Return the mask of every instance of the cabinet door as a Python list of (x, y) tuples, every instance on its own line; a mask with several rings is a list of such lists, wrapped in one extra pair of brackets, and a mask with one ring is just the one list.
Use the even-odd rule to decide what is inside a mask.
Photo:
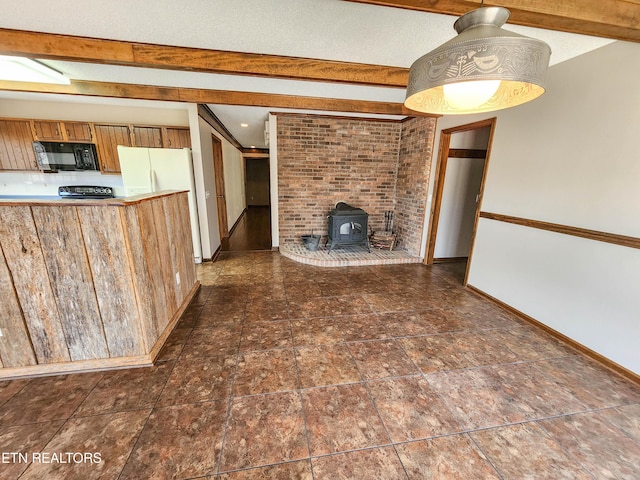
[(179, 128), (171, 127), (166, 129), (166, 136), (167, 140), (165, 144), (165, 148), (191, 148), (190, 133), (189, 128)]
[(162, 140), (161, 128), (157, 127), (143, 127), (133, 126), (134, 138), (134, 142), (136, 147), (154, 147), (159, 148), (163, 147)]
[(62, 130), (60, 126), (60, 122), (56, 121), (45, 121), (35, 120), (34, 125), (35, 138), (40, 141), (54, 141), (63, 140)]
[(96, 145), (101, 171), (105, 173), (120, 173), (120, 167), (117, 149), (117, 145), (131, 146), (131, 142), (129, 132), (129, 127), (125, 125), (96, 125), (94, 127), (96, 138)]
[(38, 170), (35, 154), (33, 147), (33, 140), (30, 122), (26, 120), (22, 121), (0, 120), (0, 169), (5, 170)]
[(62, 122), (61, 126), (62, 130), (65, 135), (66, 140), (73, 142), (91, 142), (92, 140), (90, 126), (88, 123), (76, 122)]

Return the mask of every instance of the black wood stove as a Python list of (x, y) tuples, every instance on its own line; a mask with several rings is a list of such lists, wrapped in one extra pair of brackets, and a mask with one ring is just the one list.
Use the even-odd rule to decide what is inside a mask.
[(368, 215), (365, 211), (342, 202), (340, 202), (329, 212), (328, 221), (328, 242), (330, 242), (329, 254), (336, 246), (347, 245), (364, 245), (370, 253), (368, 237)]

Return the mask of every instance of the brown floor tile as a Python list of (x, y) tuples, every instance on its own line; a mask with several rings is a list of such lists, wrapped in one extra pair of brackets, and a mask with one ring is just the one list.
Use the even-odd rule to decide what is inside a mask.
[(33, 379), (18, 393), (0, 407), (0, 425), (8, 425), (36, 423), (68, 418), (85, 399), (89, 393), (105, 373), (99, 372), (37, 378)]
[(503, 382), (491, 367), (434, 373), (424, 375), (433, 390), (437, 393), (465, 430), (498, 426), (528, 420), (527, 414), (521, 410), (508, 391), (503, 390)]
[(220, 401), (158, 408), (154, 409), (139, 438), (119, 478), (123, 480), (138, 480), (142, 478), (151, 478), (155, 480), (172, 479), (184, 479), (213, 474), (217, 468), (217, 461), (222, 440), (223, 424), (225, 418), (227, 403)]
[[(0, 427), (0, 453), (5, 456), (0, 463), (0, 478), (10, 479), (11, 478), (18, 478), (28, 467), (32, 459), (32, 453), (41, 451), (53, 436), (63, 424), (64, 420), (55, 421), (36, 424)], [(26, 458), (18, 456), (24, 454)]]
[(579, 400), (588, 406), (594, 408), (603, 408), (632, 403), (640, 403), (640, 387), (611, 372), (585, 357), (577, 355), (570, 355), (559, 359), (540, 361), (535, 363), (536, 368), (550, 380), (566, 388)]
[[(300, 303), (304, 303), (310, 299), (318, 299), (324, 296), (319, 286), (315, 282), (303, 279), (296, 281), (290, 278), (286, 278), (284, 283), (285, 289), (285, 295), (290, 304), (296, 305)], [(300, 318), (299, 314), (297, 314), (295, 310), (290, 310), (291, 318)]]
[(398, 457), (393, 447), (377, 448), (326, 456), (312, 459), (313, 471), (315, 480), (339, 480), (362, 479), (399, 480), (408, 478)]
[(286, 300), (263, 299), (253, 299), (247, 304), (246, 311), (246, 322), (263, 321), (284, 320), (289, 318), (288, 305)]
[(222, 300), (205, 304), (198, 319), (196, 326), (200, 325), (206, 322), (207, 326), (214, 326), (217, 324), (224, 324), (244, 319), (246, 314), (246, 295), (228, 298)]
[(231, 405), (222, 454), (220, 472), (266, 465), (282, 462), (308, 458), (309, 452), (306, 439), (302, 407), (298, 392), (281, 393), (234, 398)]
[[(211, 287), (203, 284), (196, 293), (190, 303), (188, 308), (190, 308), (204, 305), (204, 304), (212, 291)], [(197, 275), (201, 273), (214, 273), (212, 272), (218, 269), (212, 265), (204, 267), (200, 265), (196, 265)]]
[(624, 432), (633, 439), (640, 445), (640, 404), (634, 404), (610, 409), (602, 410), (598, 412), (601, 417)]
[(70, 461), (58, 463), (32, 463), (21, 478), (38, 480), (46, 478), (48, 480), (85, 480), (98, 479), (102, 480), (117, 479), (150, 413), (151, 409), (147, 409), (70, 419), (47, 445), (43, 452), (53, 455), (67, 452), (99, 454), (100, 458), (92, 456), (90, 461)]
[(0, 381), (0, 407), (5, 403), (11, 398), (23, 389), (30, 381), (29, 379), (19, 379), (15, 380), (8, 380)]
[(227, 355), (234, 355), (238, 352), (241, 337), (242, 325), (238, 325), (232, 328), (220, 327), (210, 329), (206, 328), (195, 328), (185, 345), (181, 355), (183, 357), (197, 357)]
[(350, 341), (369, 340), (390, 338), (385, 326), (385, 322), (378, 316), (374, 314), (358, 315), (335, 317), (336, 326), (341, 332), (345, 341)]
[(225, 330), (234, 331), (240, 329), (245, 319), (245, 313), (244, 311), (232, 314), (222, 316), (217, 313), (203, 314), (200, 315), (194, 327), (195, 332), (206, 329), (214, 331), (217, 330)]
[(327, 345), (300, 347), (295, 349), (296, 360), (299, 374), (301, 387), (305, 388), (317, 386), (357, 382), (361, 381), (361, 377), (356, 365), (346, 345), (343, 344), (339, 345)]
[(310, 389), (302, 391), (303, 402), (308, 433), (310, 450), (313, 456), (387, 444), (389, 439), (365, 388), (362, 384), (353, 384)]
[(344, 339), (336, 324), (335, 318), (313, 318), (302, 320), (293, 320), (291, 323), (292, 327), (294, 344), (298, 346), (342, 343)]
[(261, 283), (254, 283), (251, 288), (248, 294), (249, 300), (250, 302), (256, 300), (256, 299), (267, 298), (280, 301), (287, 299), (286, 295), (286, 291), (283, 283), (265, 279), (259, 279)]
[(302, 460), (293, 462), (232, 472), (218, 475), (214, 477), (209, 477), (210, 480), (313, 480), (311, 465), (309, 460)]
[(543, 480), (588, 480), (593, 478), (539, 427), (534, 422), (512, 426), (473, 432), (470, 435), (493, 464), (505, 480), (514, 479), (533, 478)]
[(266, 351), (245, 353), (239, 357), (233, 391), (233, 396), (239, 396), (282, 391), (289, 391), (298, 388), (298, 380), (294, 356), (292, 348)]
[(158, 363), (152, 367), (118, 370), (107, 372), (76, 411), (73, 416), (84, 416), (143, 408), (152, 408), (161, 393), (174, 365), (174, 361)]
[(596, 413), (586, 413), (576, 415), (559, 417), (538, 422), (550, 435), (553, 440), (559, 444), (596, 478), (623, 479), (633, 479), (640, 478), (640, 446), (619, 429), (610, 424)]
[(482, 300), (474, 299), (470, 304), (469, 299), (462, 298), (453, 300), (448, 308), (442, 308), (444, 315), (455, 320), (463, 320), (472, 323), (475, 329), (509, 329), (516, 328), (525, 324), (524, 321), (515, 318), (499, 307)]
[(510, 363), (518, 360), (518, 357), (503, 344), (502, 339), (496, 336), (493, 329), (484, 331), (459, 332), (450, 334), (459, 348), (463, 351), (465, 356), (472, 362), (472, 366), (478, 366)]
[(322, 317), (349, 315), (367, 314), (371, 313), (370, 307), (361, 295), (345, 295), (347, 296), (323, 297), (306, 300), (289, 300), (289, 313), (291, 319)]
[(191, 357), (181, 358), (176, 364), (158, 401), (158, 406), (163, 406), (219, 400), (223, 400), (229, 397), (231, 393), (231, 385), (235, 368), (235, 357), (218, 356), (216, 357)]
[(408, 356), (404, 352), (400, 346), (393, 340), (383, 340), (381, 341), (373, 341), (349, 343), (348, 347), (351, 352), (362, 375), (365, 380), (371, 379), (391, 377), (411, 375), (420, 373)]
[(457, 435), (401, 444), (395, 446), (401, 461), (404, 466), (410, 480), (501, 480), (499, 476), (495, 470), (466, 434)]
[(421, 370), (424, 373), (465, 368), (472, 366), (473, 362), (464, 353), (459, 346), (455, 345), (455, 339), (454, 334), (444, 334), (440, 335), (433, 335), (404, 338), (397, 340), (411, 359)]
[(404, 312), (388, 313), (381, 316), (385, 322), (387, 330), (392, 336), (397, 337), (423, 335), (470, 330), (474, 329), (473, 323), (460, 319), (454, 319), (443, 315), (441, 311), (437, 309), (432, 310), (410, 311)]
[(370, 382), (367, 385), (379, 413), (393, 441), (400, 442), (437, 436), (461, 431), (460, 426), (446, 407), (422, 377), (408, 377), (396, 379), (389, 379)]
[(274, 349), (279, 348), (288, 348), (292, 347), (292, 339), (290, 321), (271, 321), (269, 322), (258, 322), (245, 324), (242, 331), (242, 337), (240, 345), (240, 351), (243, 352)]
[(157, 361), (175, 360), (180, 354), (186, 341), (193, 329), (191, 326), (187, 327), (178, 326), (170, 335), (161, 350), (156, 360)]
[(589, 408), (577, 399), (568, 389), (550, 380), (538, 371), (534, 363), (518, 363), (492, 367), (492, 371), (502, 380), (502, 386), (521, 410), (531, 419), (585, 411)]
[(396, 294), (390, 293), (378, 293), (376, 294), (365, 294), (364, 297), (366, 301), (375, 313), (381, 313), (403, 311), (410, 311), (416, 309), (415, 301), (417, 296), (413, 293)]
[(532, 327), (520, 327), (506, 330), (501, 329), (492, 331), (499, 341), (517, 356), (519, 360), (534, 360), (566, 356), (574, 353), (571, 349), (552, 337), (543, 333), (537, 331)]

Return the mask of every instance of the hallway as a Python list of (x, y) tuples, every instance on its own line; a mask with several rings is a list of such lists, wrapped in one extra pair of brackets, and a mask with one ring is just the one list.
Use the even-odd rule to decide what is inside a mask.
[(223, 239), (221, 250), (234, 252), (251, 251), (262, 251), (266, 250), (270, 251), (272, 246), (271, 237), (270, 210), (270, 206), (249, 206), (238, 221), (229, 238)]
[(101, 463), (10, 462), (0, 464), (0, 478), (43, 479), (205, 479), (209, 480), (462, 479), (640, 479), (640, 388), (462, 287), (462, 264), (324, 268), (301, 265), (272, 252), (222, 253), (217, 262), (198, 265), (198, 276), (203, 285), (164, 346), (154, 367), (75, 374), (0, 382), (0, 449), (4, 452), (44, 453), (99, 452)]

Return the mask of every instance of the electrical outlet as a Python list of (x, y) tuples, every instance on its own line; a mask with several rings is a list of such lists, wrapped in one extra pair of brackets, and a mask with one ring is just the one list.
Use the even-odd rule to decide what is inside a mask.
[(179, 285), (180, 285), (180, 276), (179, 272), (176, 272), (176, 284)]

